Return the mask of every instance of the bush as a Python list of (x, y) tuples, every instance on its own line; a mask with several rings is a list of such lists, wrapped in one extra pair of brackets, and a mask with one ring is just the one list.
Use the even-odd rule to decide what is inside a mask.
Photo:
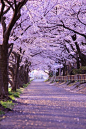
[(0, 110), (0, 115), (4, 115), (6, 113), (4, 111)]
[(83, 66), (79, 69), (73, 69), (73, 74), (85, 74), (86, 72), (86, 66)]
[(13, 109), (11, 108), (13, 108), (14, 104), (12, 101), (8, 100), (9, 101), (0, 101), (0, 104), (5, 108)]
[(11, 88), (8, 89), (9, 97), (13, 100), (15, 100), (15, 97), (19, 98), (20, 96), (20, 95), (26, 86), (27, 87), (30, 83), (30, 82), (26, 84), (23, 84), (23, 88), (17, 89), (15, 93), (15, 91), (11, 91)]
[(23, 84), (23, 88), (27, 87), (30, 83), (30, 82), (26, 84)]
[(13, 98), (14, 100), (14, 97), (18, 97), (19, 98), (20, 97), (20, 93), (18, 92), (9, 91), (9, 96)]

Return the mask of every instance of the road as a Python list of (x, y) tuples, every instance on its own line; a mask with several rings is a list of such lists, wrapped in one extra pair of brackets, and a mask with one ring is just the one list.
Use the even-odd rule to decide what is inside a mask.
[(78, 93), (74, 93), (66, 90), (62, 88), (58, 87), (58, 83), (57, 86), (54, 86), (46, 82), (41, 82), (33, 81), (24, 91), (21, 95), (17, 100), (19, 102), (18, 105), (15, 106), (14, 111), (6, 114), (6, 118), (1, 121), (0, 122), (0, 129), (86, 129), (86, 95), (85, 95)]

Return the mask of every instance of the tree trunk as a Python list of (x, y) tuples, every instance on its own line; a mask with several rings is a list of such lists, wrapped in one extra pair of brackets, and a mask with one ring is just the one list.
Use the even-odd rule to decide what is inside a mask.
[(76, 47), (79, 55), (79, 57), (81, 60), (81, 64), (82, 66), (86, 66), (86, 55), (83, 54), (80, 50), (80, 48), (77, 42), (75, 42)]
[(63, 66), (63, 76), (65, 76), (67, 71), (67, 67), (66, 64), (63, 64), (64, 68)]
[(5, 95), (4, 87), (2, 74), (1, 72), (1, 68), (0, 70), (0, 98), (3, 98)]
[(27, 67), (26, 74), (26, 82), (24, 83), (28, 83), (28, 69)]
[(0, 44), (0, 98), (3, 98), (1, 97), (5, 95), (3, 80), (3, 78), (1, 70), (1, 61), (2, 63), (1, 56), (1, 50), (2, 46)]
[(12, 91), (16, 91), (17, 78), (17, 67), (15, 63), (14, 73), (13, 82)]
[(17, 60), (17, 62), (14, 73), (14, 78), (12, 90), (15, 91), (16, 91), (17, 87), (17, 82), (18, 78), (16, 77), (18, 77), (19, 69), (20, 57), (20, 55), (18, 55)]
[[(2, 91), (1, 91), (2, 93), (1, 94), (4, 96), (4, 95), (7, 96), (8, 95), (8, 47), (7, 46), (5, 47), (3, 45), (0, 45), (0, 71), (1, 71), (1, 76), (0, 76), (0, 80), (2, 80), (1, 82), (2, 82), (2, 84), (0, 83), (0, 89), (3, 86)], [(1, 85), (3, 85), (1, 86)]]
[(80, 67), (80, 64), (79, 57), (77, 57), (77, 69), (81, 68)]

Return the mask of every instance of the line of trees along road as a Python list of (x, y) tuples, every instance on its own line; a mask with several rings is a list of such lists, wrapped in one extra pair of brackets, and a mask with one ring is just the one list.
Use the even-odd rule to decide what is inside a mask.
[[(28, 0), (22, 0), (19, 2), (16, 0), (10, 1), (12, 0), (8, 1), (10, 0), (1, 0), (0, 3), (1, 8), (0, 13), (0, 22), (2, 26), (3, 30), (3, 38), (2, 45), (0, 45), (0, 97), (3, 97), (1, 98), (8, 96), (8, 67), (9, 57), (12, 51), (12, 47), (13, 45), (11, 42), (9, 45), (9, 39), (12, 29), (16, 22), (20, 17), (21, 15), (20, 11), (24, 4), (25, 5), (27, 1)], [(15, 74), (16, 74), (14, 78), (15, 78), (14, 81), (14, 83), (15, 83), (16, 83), (17, 74), (16, 73), (18, 72), (20, 57), (18, 54), (17, 56), (15, 55), (17, 59), (16, 58), (17, 62), (15, 65), (17, 65), (15, 69)], [(12, 15), (12, 19), (11, 17), (10, 21), (8, 25), (6, 25), (6, 21), (5, 21), (6, 19), (5, 14), (9, 11), (10, 11), (11, 8), (13, 14)], [(17, 90), (14, 88), (15, 86), (15, 84), (14, 85), (13, 83), (13, 90)]]

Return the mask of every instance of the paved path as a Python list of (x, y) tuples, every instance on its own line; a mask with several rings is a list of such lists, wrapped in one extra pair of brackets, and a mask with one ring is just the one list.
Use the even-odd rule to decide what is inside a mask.
[(5, 119), (3, 119), (0, 123), (0, 129), (86, 129), (86, 96), (82, 94), (77, 93), (73, 93), (65, 90), (62, 88), (54, 86), (44, 82), (32, 82), (25, 90), (19, 99), (16, 100), (20, 103), (13, 109), (16, 111), (8, 113)]

